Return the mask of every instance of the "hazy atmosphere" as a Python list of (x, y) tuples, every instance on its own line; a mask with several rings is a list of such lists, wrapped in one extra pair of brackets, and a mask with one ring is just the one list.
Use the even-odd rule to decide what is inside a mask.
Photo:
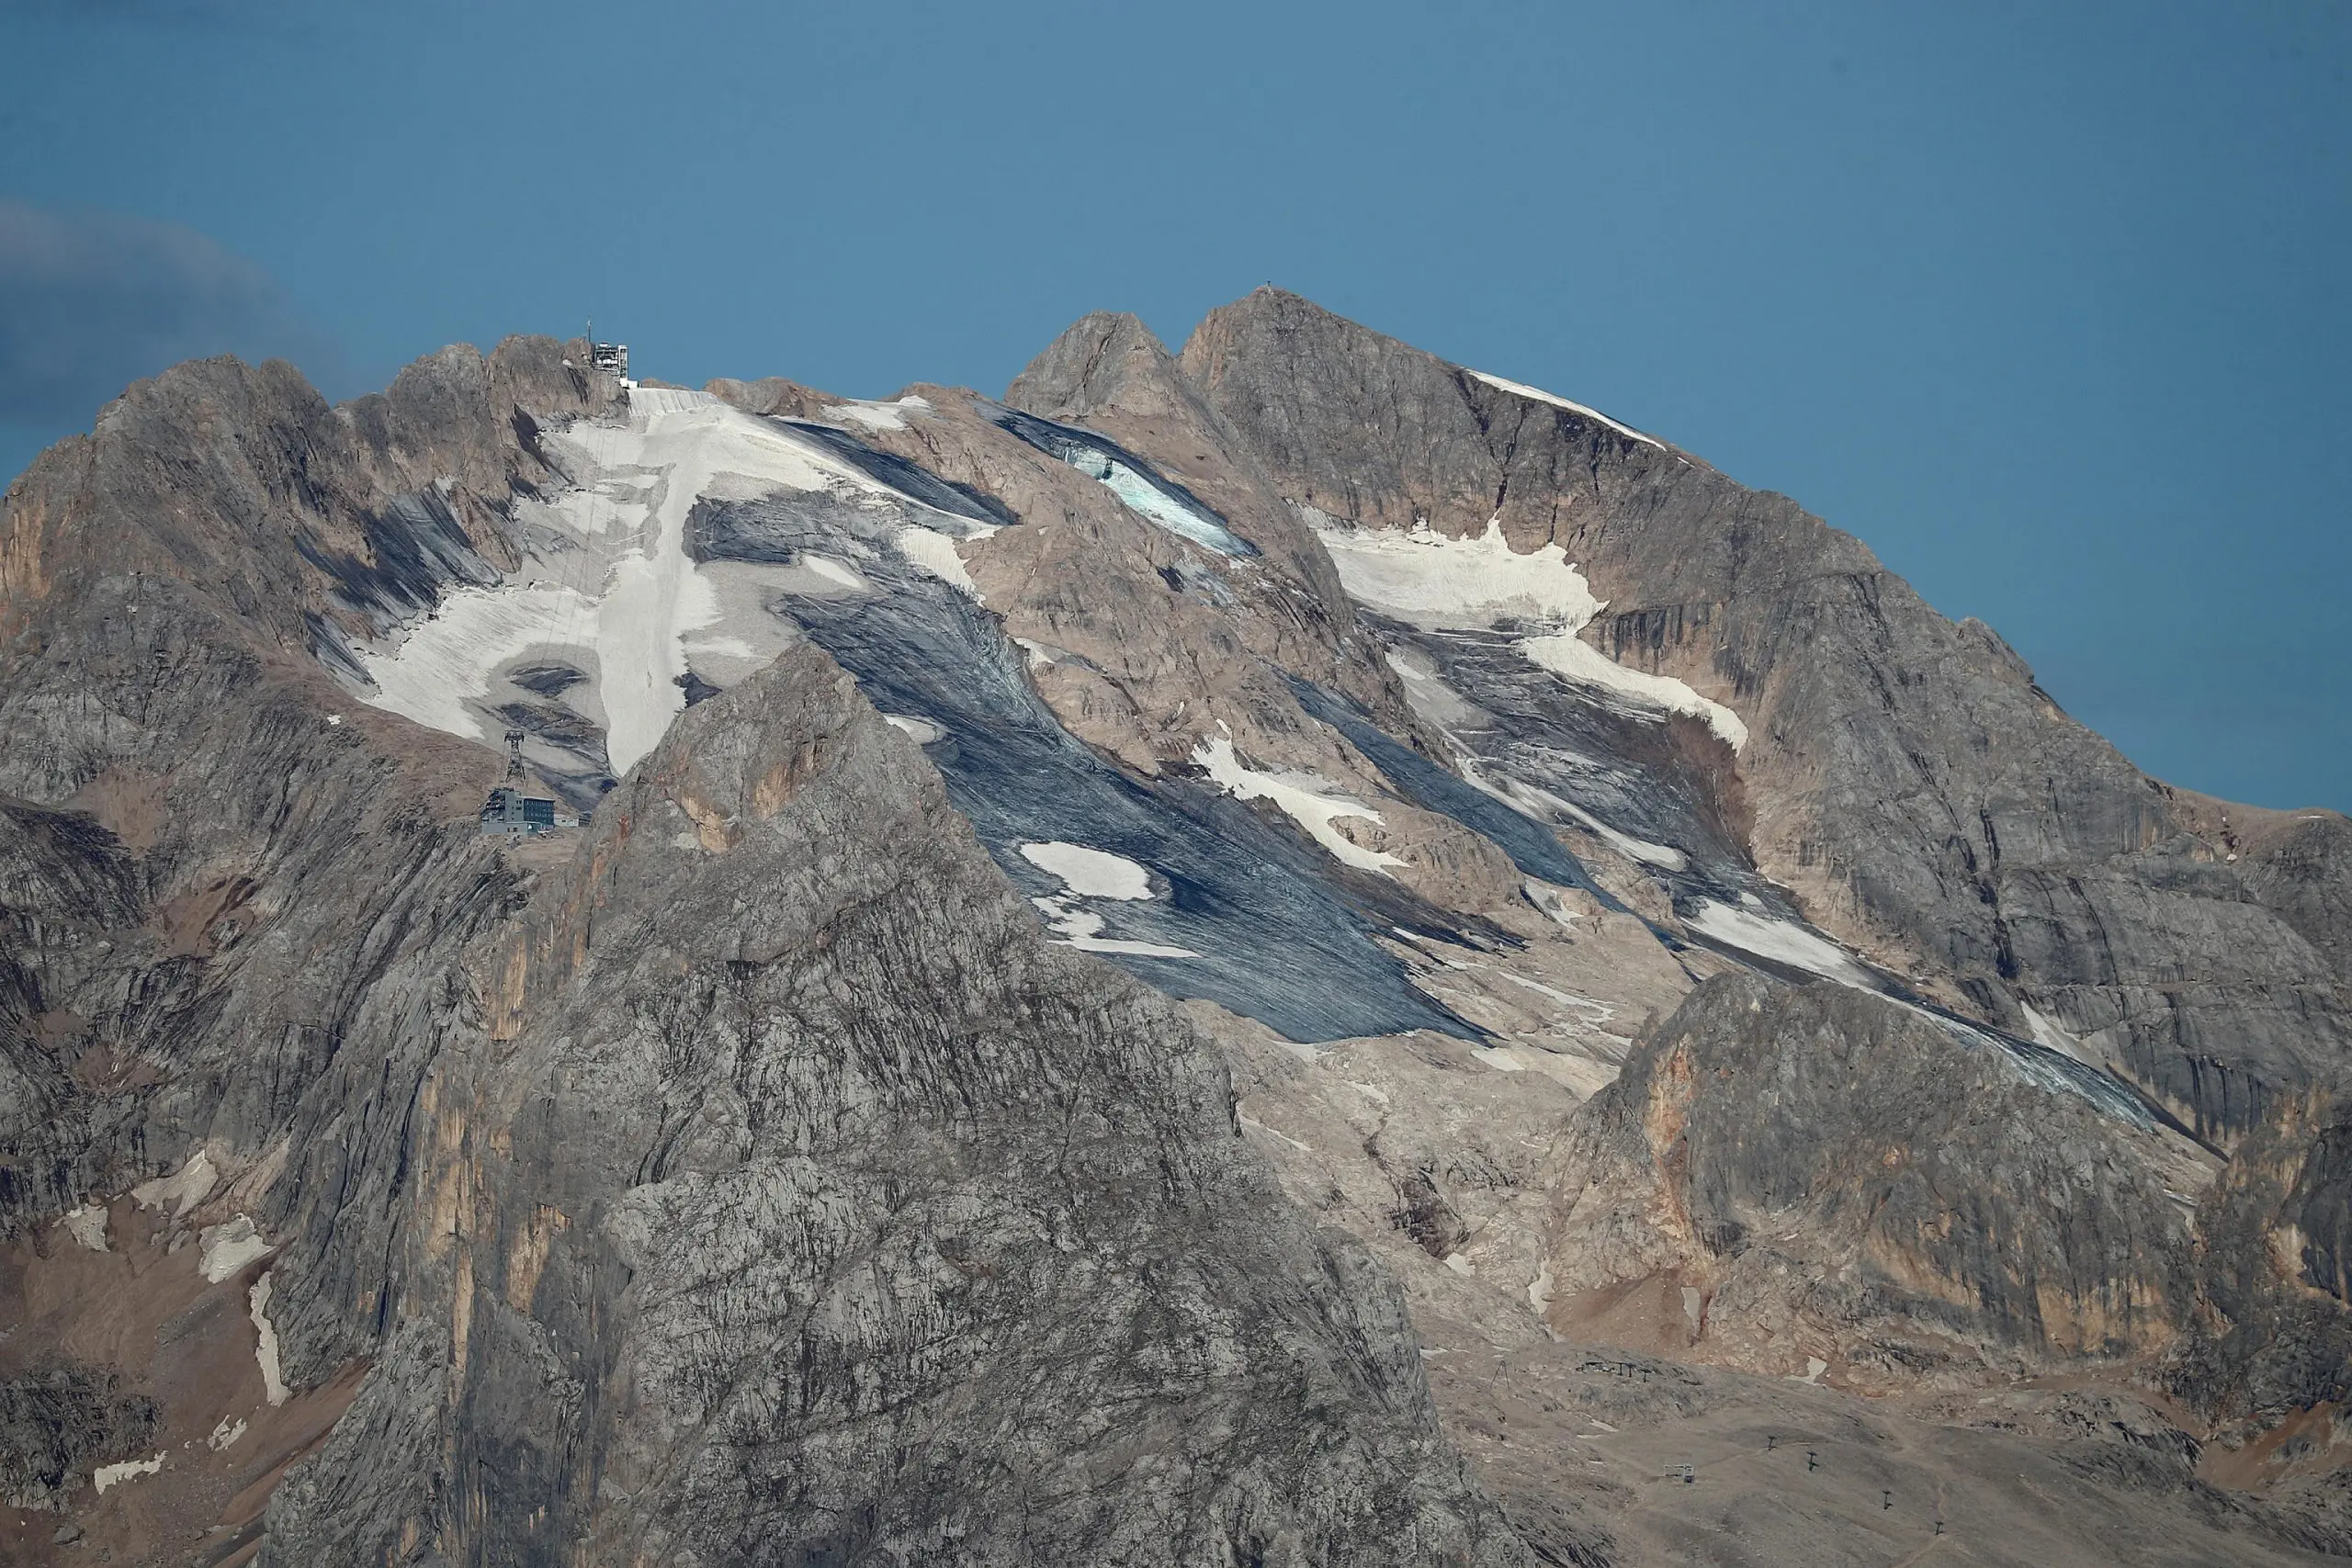
[(338, 399), (382, 385), (404, 361), (449, 342), (596, 330), (631, 343), (639, 374), (681, 382), (770, 373), (865, 397), (921, 378), (998, 390), (1066, 323), (1090, 310), (1134, 310), (1173, 346), (1208, 310), (1268, 280), (1446, 357), (1585, 401), (1803, 503), (1863, 539), (1943, 612), (1995, 625), (2057, 700), (2161, 778), (2240, 800), (2352, 807), (2352, 671), (2339, 628), (2351, 571), (2351, 349), (2352, 13), (2335, 4), (2114, 8), (1505, 5), (813, 6), (14, 3), (0, 12), (0, 468), (12, 475), (134, 379), (193, 355), (286, 355)]

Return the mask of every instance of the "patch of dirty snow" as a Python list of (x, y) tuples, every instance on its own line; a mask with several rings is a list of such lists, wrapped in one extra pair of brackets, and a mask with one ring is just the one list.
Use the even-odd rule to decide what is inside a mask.
[(1679, 679), (1648, 673), (1616, 663), (1570, 631), (1522, 640), (1519, 648), (1532, 661), (1577, 684), (1601, 689), (1640, 705), (1702, 719), (1717, 736), (1736, 750), (1743, 750), (1748, 736), (1745, 723), (1731, 709), (1704, 697)]
[(1068, 939), (1067, 944), (1082, 951), (1109, 954), (1170, 959), (1198, 959), (1203, 955), (1194, 951), (1175, 946), (1134, 940), (1086, 937)]
[(719, 400), (713, 394), (686, 389), (645, 387), (640, 384), (632, 384), (629, 389), (629, 402), (632, 412), (641, 414), (661, 414), (690, 412), (719, 404)]
[(93, 1473), (93, 1483), (96, 1492), (102, 1495), (112, 1486), (138, 1477), (157, 1474), (165, 1463), (166, 1454), (159, 1453), (151, 1459), (126, 1461), (98, 1467)]
[(1683, 1286), (1680, 1290), (1681, 1303), (1686, 1319), (1693, 1335), (1698, 1334), (1702, 1328), (1703, 1299), (1701, 1292), (1694, 1287)]
[(1099, 936), (1105, 923), (1102, 915), (1075, 905), (1070, 895), (1031, 899), (1057, 937), (1058, 944), (1098, 953), (1174, 959), (1197, 959), (1203, 955), (1192, 950), (1159, 943)]
[(1819, 1358), (1807, 1356), (1807, 1371), (1803, 1375), (1790, 1374), (1783, 1380), (1812, 1385), (1817, 1385), (1819, 1378), (1827, 1369), (1828, 1362)]
[(1464, 1277), (1476, 1277), (1476, 1269), (1464, 1255), (1458, 1252), (1449, 1253), (1444, 1261), (1445, 1267), (1456, 1273)]
[(1080, 896), (1125, 900), (1145, 900), (1152, 897), (1148, 869), (1136, 863), (1109, 852), (1059, 840), (1023, 844), (1019, 850), (1023, 858), (1063, 882), (1071, 893)]
[[(977, 602), (983, 600), (956, 547), (956, 541), (943, 534), (915, 525), (901, 528), (894, 540), (901, 555), (910, 562), (953, 585)], [(975, 528), (972, 537), (985, 537), (986, 534)]]
[(1518, 1073), (1527, 1070), (1526, 1066), (1510, 1046), (1472, 1047), (1472, 1055), (1483, 1064), (1494, 1070), (1506, 1073)]
[(1366, 1098), (1384, 1107), (1387, 1107), (1391, 1103), (1388, 1095), (1375, 1084), (1357, 1080), (1344, 1080), (1351, 1087)]
[[(716, 566), (691, 558), (686, 519), (705, 496), (748, 501), (782, 493), (827, 492), (853, 505), (928, 508), (836, 456), (813, 435), (737, 411), (703, 393), (639, 388), (627, 424), (581, 421), (546, 439), (580, 484), (532, 508), (531, 522), (564, 541), (505, 583), (455, 589), (425, 617), (400, 629), (387, 646), (360, 649), (356, 657), (375, 687), (366, 702), (447, 732), (484, 741), (501, 726), (484, 708), (499, 670), (526, 652), (541, 649), (593, 671), (593, 697), (604, 721), (605, 757), (616, 776), (650, 751), (684, 705), (688, 639), (726, 618)], [(810, 555), (800, 563), (816, 581), (863, 592), (872, 585), (846, 564)], [(900, 541), (909, 558), (968, 589), (959, 560), (942, 538), (943, 550)], [(729, 653), (760, 663), (776, 649), (755, 649), (738, 637)], [(780, 643), (786, 634), (762, 624), (760, 637)]]
[(1468, 373), (1477, 379), (1498, 389), (1561, 408), (1599, 422), (1633, 439), (1665, 450), (1664, 443), (1584, 405), (1541, 389), (1487, 373), (1473, 370)]
[[(1645, 714), (1680, 713), (1702, 719), (1736, 751), (1746, 744), (1747, 727), (1733, 710), (1702, 696), (1682, 681), (1620, 666), (1575, 635), (1605, 607), (1556, 541), (1521, 554), (1504, 539), (1498, 514), (1481, 535), (1450, 539), (1419, 522), (1409, 531), (1352, 527), (1312, 508), (1302, 513), (1326, 547), (1351, 597), (1374, 609), (1429, 630), (1496, 628), (1507, 622), (1522, 624), (1528, 633), (1516, 645), (1528, 660), (1575, 685), (1596, 689)], [(1426, 668), (1391, 657), (1416, 710), (1442, 726), (1469, 705)]]
[(873, 431), (905, 431), (907, 414), (930, 412), (933, 406), (920, 395), (910, 395), (893, 400), (854, 400), (826, 406), (819, 412), (819, 419), (837, 423), (854, 423)]
[(913, 738), (918, 744), (926, 745), (942, 739), (945, 732), (941, 727), (921, 717), (884, 713), (884, 719), (894, 728)]
[(1478, 629), (1508, 618), (1582, 626), (1603, 607), (1559, 544), (1548, 543), (1524, 555), (1510, 548), (1496, 518), (1480, 536), (1454, 538), (1438, 535), (1423, 522), (1409, 530), (1317, 526), (1350, 595), (1373, 608), (1427, 629)]
[(2077, 1037), (2042, 1014), (2020, 998), (2019, 1002), (2031, 1037), (2037, 1043), (2094, 1067), (2102, 1066), (2086, 1052)]
[(803, 551), (798, 558), (798, 564), (831, 582), (855, 592), (871, 592), (874, 586), (861, 574), (846, 563), (816, 552)]
[[(1387, 875), (1387, 868), (1408, 863), (1397, 857), (1354, 844), (1330, 826), (1335, 818), (1352, 817), (1379, 825), (1384, 819), (1378, 811), (1340, 795), (1320, 794), (1305, 784), (1246, 767), (1238, 760), (1230, 739), (1220, 737), (1204, 740), (1192, 757), (1220, 787), (1242, 801), (1265, 799), (1298, 823), (1319, 845), (1345, 864)], [(1316, 774), (1302, 775), (1310, 784), (1329, 784)]]
[(1596, 1023), (1605, 1021), (1617, 1010), (1611, 1006), (1586, 997), (1564, 992), (1540, 982), (1498, 967), (1495, 972), (1503, 979), (1524, 988), (1543, 995), (1589, 1016), (1591, 1021)]
[(1539, 1263), (1539, 1270), (1527, 1288), (1527, 1298), (1532, 1310), (1540, 1318), (1546, 1313), (1555, 1280), (1548, 1260)]
[(131, 1190), (130, 1195), (141, 1209), (154, 1209), (167, 1212), (173, 1218), (185, 1215), (209, 1194), (220, 1178), (206, 1150), (199, 1149), (190, 1156), (177, 1173), (141, 1184)]
[(1743, 953), (1781, 963), (1845, 985), (1872, 990), (1879, 988), (1869, 972), (1847, 952), (1818, 934), (1790, 922), (1761, 917), (1736, 907), (1702, 900), (1692, 913), (1682, 916), (1683, 923), (1692, 930)]
[(108, 1251), (107, 1230), (107, 1212), (104, 1205), (85, 1203), (62, 1216), (57, 1223), (78, 1246), (94, 1252), (104, 1253)]
[(1672, 846), (1651, 842), (1620, 832), (1583, 807), (1537, 785), (1506, 775), (1491, 779), (1465, 759), (1461, 764), (1462, 777), (1476, 789), (1541, 821), (1555, 825), (1563, 818), (1585, 828), (1631, 860), (1677, 873), (1687, 869), (1688, 857)]
[(198, 1271), (209, 1283), (220, 1283), (251, 1262), (275, 1251), (273, 1245), (266, 1243), (247, 1215), (240, 1214), (220, 1224), (204, 1227), (199, 1234), (200, 1250)]
[(1575, 921), (1583, 917), (1566, 907), (1566, 898), (1569, 889), (1529, 876), (1522, 881), (1522, 894), (1532, 906), (1563, 926), (1573, 930)]
[(273, 1407), (283, 1405), (288, 1397), (288, 1391), (282, 1380), (279, 1339), (277, 1332), (265, 1313), (271, 1294), (272, 1280), (270, 1273), (265, 1273), (254, 1283), (249, 1293), (250, 1317), (256, 1330), (256, 1359), (264, 1380), (266, 1403)]
[(1413, 712), (1450, 733), (1477, 727), (1488, 722), (1488, 716), (1449, 684), (1432, 661), (1415, 649), (1398, 646), (1386, 652), (1385, 661), (1399, 677)]

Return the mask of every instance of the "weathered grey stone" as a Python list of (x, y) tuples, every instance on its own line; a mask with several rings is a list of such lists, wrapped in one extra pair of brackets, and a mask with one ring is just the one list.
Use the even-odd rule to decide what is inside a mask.
[[(1091, 766), (1182, 800), (1205, 735), (1376, 807), (1342, 835), (1400, 863), (1356, 881), (1380, 949), (1463, 1030), (1303, 1046), (1049, 942), (924, 757), (815, 646), (694, 703), (574, 840), (501, 846), (471, 824), (495, 752), (353, 702), (348, 649), (522, 561), (531, 495), (574, 486), (542, 432), (614, 407), (548, 340), (444, 351), (376, 397), (331, 410), (285, 368), (206, 361), (140, 386), (12, 488), (0, 516), (0, 1225), (18, 1300), (52, 1289), (33, 1226), (204, 1156), (218, 1174), (191, 1210), (115, 1234), (169, 1263), (202, 1227), (249, 1215), (282, 1374), (325, 1443), (275, 1484), (266, 1562), (1603, 1562), (1705, 1558), (1729, 1531), (1759, 1561), (1890, 1560), (1928, 1544), (1869, 1517), (1851, 1474), (1799, 1497), (1752, 1439), (1801, 1427), (1840, 1463), (1960, 1505), (1987, 1562), (2096, 1562), (2109, 1509), (2147, 1562), (2286, 1561), (2270, 1542), (2343, 1551), (2346, 1496), (2325, 1458), (2346, 1388), (2345, 958), (2352, 944), (2342, 818), (2232, 807), (2152, 784), (2052, 706), (1988, 627), (1944, 623), (1854, 541), (1663, 445), (1498, 387), (1280, 295), (1217, 312), (1175, 359), (1130, 317), (1088, 317), (1037, 358), (1006, 401), (1112, 443), (1214, 512), (1249, 550), (1179, 537), (970, 393), (924, 387), (922, 415), (833, 434), (976, 527), (959, 541), (1003, 675)], [(1408, 779), (1468, 791), (1293, 502), (1364, 523), (1560, 542), (1611, 604), (1601, 650), (1736, 706), (1754, 737), (1737, 758), (1697, 723), (1589, 725), (1572, 739), (1675, 795), (1735, 881), (1776, 878), (1927, 999), (2116, 1065), (2215, 1145), (2103, 1115), (1992, 1042), (1862, 993), (1769, 983), (1672, 941), (1679, 910), (1606, 836), (1435, 807)], [(19, 1448), (112, 1453), (121, 1386)], [(824, 393), (767, 381), (714, 388), (740, 408), (810, 421), (848, 417)], [(1655, 1481), (1683, 1443), (1713, 1444), (1707, 1507), (1659, 1503)], [(56, 1296), (28, 1334), (0, 1338), (0, 1382), (80, 1323)], [(1570, 850), (1616, 861), (1573, 887), (1530, 883)], [(135, 1494), (165, 1517), (198, 1481), (175, 1464)], [(262, 1331), (262, 1302), (209, 1302), (205, 1330)], [(527, 671), (554, 722), (581, 671)], [(129, 1513), (94, 1511), (94, 1540), (121, 1549)]]
[(2032, 1004), (2211, 1136), (2225, 1140), (2259, 1122), (2276, 1095), (2342, 1077), (2352, 1063), (2352, 1015), (2341, 954), (2341, 877), (2305, 888), (2295, 871), (2317, 848), (2240, 870), (2218, 830), (2058, 709), (2011, 650), (1980, 624), (1945, 622), (1859, 543), (1776, 495), (1746, 490), (1695, 458), (1566, 409), (1521, 396), (1281, 292), (1264, 288), (1208, 316), (1185, 346), (1181, 365), (1292, 501), (1373, 526), (1476, 535), (1496, 519), (1516, 548), (1559, 543), (1610, 609), (1585, 635), (1614, 660), (1678, 678), (1739, 712), (1754, 738), (1738, 761), (1756, 865), (1799, 895), (1809, 917), (1977, 1016), (2022, 1033)]
[[(447, 1043), (416, 1104), (433, 1181), (413, 1198), (409, 1311), (434, 1319), (447, 1380), (378, 1381), (375, 1400), (271, 1518), (273, 1561), (418, 1534), (452, 1560), (681, 1562), (1516, 1562), (1519, 1549), (1442, 1447), (1397, 1298), (1351, 1245), (1314, 1235), (1281, 1203), (1233, 1124), (1226, 1077), (1170, 1004), (1094, 960), (1052, 948), (948, 804), (932, 768), (820, 651), (803, 647), (744, 685), (694, 707), (601, 811), (595, 835), (480, 961), (476, 1043)], [(442, 1430), (456, 1461), (422, 1496), (361, 1500), (374, 1534), (359, 1537), (328, 1477), (370, 1468), (371, 1431)]]

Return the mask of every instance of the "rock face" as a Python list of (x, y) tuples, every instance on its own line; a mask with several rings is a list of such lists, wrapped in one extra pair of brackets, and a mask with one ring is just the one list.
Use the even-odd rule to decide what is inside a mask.
[(2055, 1352), (2088, 1367), (2129, 1361), (2170, 1343), (2192, 1311), (2189, 1205), (2211, 1180), (2212, 1159), (2179, 1135), (2119, 1124), (1932, 1019), (1849, 988), (1778, 987), (1750, 976), (1723, 976), (1696, 991), (1577, 1114), (1555, 1156), (1549, 1320), (1565, 1333), (1679, 1350), (1706, 1337), (1726, 1341), (1742, 1362), (1815, 1379), (1834, 1366), (1842, 1382), (1887, 1390), (1936, 1385), (1958, 1359), (2030, 1365)]
[[(1984, 1562), (2261, 1562), (2350, 1549), (2346, 1084), (2352, 828), (2332, 813), (2256, 813), (2156, 784), (2055, 709), (1989, 629), (1943, 622), (1853, 540), (1591, 409), (1453, 367), (1270, 290), (1216, 312), (1172, 355), (1130, 316), (1086, 317), (996, 400), (938, 386), (855, 403), (781, 379), (663, 389), (582, 371), (585, 346), (525, 339), (421, 361), (381, 396), (331, 409), (286, 367), (207, 361), (137, 387), (9, 489), (0, 527), (0, 1431), (11, 1562), (84, 1551), (188, 1563), (1582, 1563), (1716, 1560), (1726, 1531), (1758, 1562), (1902, 1560), (1952, 1526)], [(484, 791), (516, 777), (589, 821), (519, 840), (479, 829)]]
[[(933, 771), (823, 654), (805, 647), (689, 715), (604, 808), (593, 840), (481, 964), (481, 1047), (448, 1046), (416, 1103), (429, 1169), (405, 1235), (419, 1290), (388, 1354), (413, 1375), (375, 1380), (335, 1440), (271, 1515), (272, 1552), (289, 1562), (369, 1560), (419, 1538), (453, 1561), (725, 1563), (1299, 1561), (1512, 1562), (1521, 1555), (1439, 1440), (1398, 1301), (1361, 1256), (1284, 1211), (1238, 1139), (1223, 1072), (1170, 1004), (1096, 962), (1051, 947), (951, 807)], [(424, 1436), (444, 1464), (387, 1476), (374, 1462), (376, 1432)]]
[(2024, 1007), (2033, 1007), (2212, 1137), (2226, 1141), (2258, 1122), (2277, 1094), (2341, 1069), (2352, 1034), (2343, 956), (2345, 914), (2292, 869), (2326, 851), (2284, 849), (2285, 863), (2241, 868), (2212, 823), (2057, 710), (2008, 648), (1980, 624), (1945, 622), (1857, 542), (1781, 497), (1746, 490), (1696, 459), (1594, 415), (1505, 388), (1269, 288), (1209, 315), (1184, 348), (1181, 365), (1295, 502), (1370, 527), (1475, 536), (1495, 522), (1517, 549), (1556, 542), (1608, 603), (1588, 635), (1610, 659), (1676, 678), (1740, 712), (1756, 741), (1740, 758), (1756, 866), (1796, 893), (1809, 917), (1992, 1021), (2026, 1032)]

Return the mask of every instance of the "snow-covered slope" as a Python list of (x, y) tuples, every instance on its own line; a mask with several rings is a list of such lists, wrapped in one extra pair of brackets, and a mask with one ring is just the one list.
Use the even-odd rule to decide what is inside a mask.
[(865, 592), (869, 585), (850, 561), (820, 550), (795, 551), (771, 558), (717, 558), (690, 527), (696, 508), (711, 501), (798, 498), (871, 521), (901, 558), (966, 586), (954, 540), (986, 533), (987, 526), (894, 489), (793, 423), (752, 417), (700, 392), (637, 387), (625, 421), (581, 421), (544, 441), (575, 485), (545, 502), (518, 505), (530, 554), (503, 581), (453, 590), (431, 615), (356, 652), (373, 688), (363, 700), (455, 735), (492, 741), (505, 729), (526, 730), (527, 759), (584, 796), (625, 772), (655, 745), (697, 689), (725, 689), (770, 661), (791, 639), (790, 626), (765, 608), (775, 595)]

